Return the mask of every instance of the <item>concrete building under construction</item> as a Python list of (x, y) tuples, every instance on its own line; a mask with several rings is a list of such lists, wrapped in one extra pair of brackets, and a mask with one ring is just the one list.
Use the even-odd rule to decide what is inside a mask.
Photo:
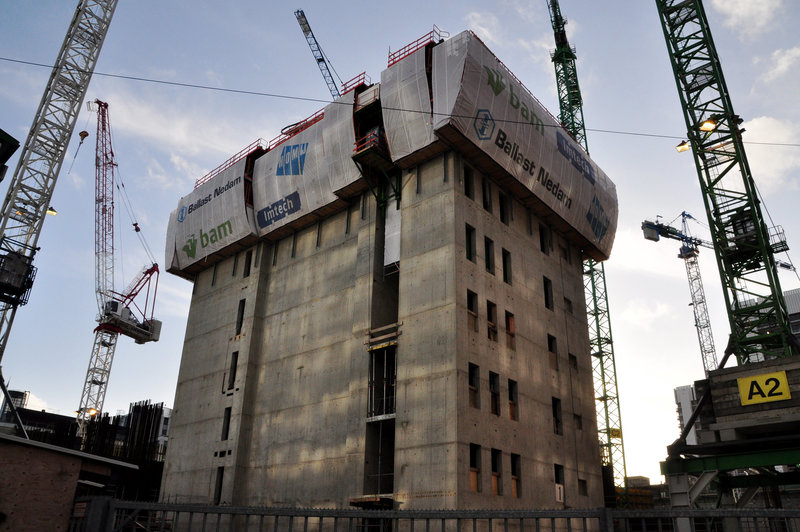
[(170, 219), (166, 253), (167, 270), (194, 283), (170, 432), (161, 499), (170, 502), (317, 507), (474, 508), (602, 507), (602, 485), (581, 259), (607, 259), (616, 230), (617, 202), (614, 185), (522, 84), (471, 31), (444, 40), (434, 33), (392, 55), (377, 84), (358, 77), (339, 99), (267, 144), (255, 143), (199, 183), (195, 190), (180, 200)]

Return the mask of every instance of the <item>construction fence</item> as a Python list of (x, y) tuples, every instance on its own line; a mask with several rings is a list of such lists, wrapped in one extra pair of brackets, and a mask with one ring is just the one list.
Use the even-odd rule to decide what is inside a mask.
[(476, 532), (480, 531), (581, 532), (800, 532), (800, 510), (730, 509), (705, 510), (693, 509), (628, 510), (606, 509), (540, 510), (411, 510), (317, 509), (244, 507), (129, 502), (103, 497), (78, 499), (70, 524), (69, 532), (198, 531), (287, 532), (361, 532)]

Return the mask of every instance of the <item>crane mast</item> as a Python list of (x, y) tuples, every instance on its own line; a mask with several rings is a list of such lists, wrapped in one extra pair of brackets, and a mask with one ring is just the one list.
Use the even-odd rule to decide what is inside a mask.
[(706, 211), (721, 279), (731, 333), (727, 351), (736, 356), (739, 364), (798, 354), (798, 343), (791, 331), (786, 306), (780, 284), (774, 254), (788, 249), (781, 229), (775, 228), (770, 232), (765, 222), (742, 140), (741, 118), (734, 112), (702, 2), (698, 0), (656, 0), (657, 7), (676, 83)]
[(327, 85), (333, 99), (339, 98), (340, 94), (332, 76), (325, 57), (320, 46), (311, 29), (303, 10), (298, 10), (294, 13), (310, 48), (317, 62), (319, 68)]
[[(160, 335), (161, 322), (152, 318), (157, 286), (158, 267), (156, 263), (140, 272), (123, 293), (116, 292), (114, 284), (114, 195), (116, 162), (113, 149), (110, 122), (107, 103), (96, 99), (97, 121), (95, 202), (95, 289), (98, 308), (98, 325), (95, 330), (95, 337), (77, 416), (79, 434), (85, 436), (87, 423), (98, 413), (102, 412), (115, 351), (120, 334), (132, 337), (138, 343), (157, 341)], [(146, 288), (147, 298), (140, 316), (136, 317), (130, 308), (138, 309), (133, 300)], [(156, 282), (151, 286), (152, 278)]]
[(4, 202), (0, 224), (0, 361), (4, 355), (17, 308), (27, 302), (36, 272), (33, 261), (44, 220), (76, 121), (118, 0), (82, 0), (77, 7), (60, 50), (22, 150)]
[(682, 220), (682, 231), (670, 226), (657, 222), (645, 221), (641, 224), (646, 240), (658, 241), (662, 237), (680, 241), (682, 244), (677, 257), (684, 260), (689, 284), (691, 299), (703, 366), (707, 376), (710, 371), (717, 369), (718, 364), (708, 309), (698, 263), (699, 247), (713, 248), (713, 244), (704, 240), (691, 236), (688, 229), (687, 220), (694, 218), (683, 210), (681, 214)]
[[(615, 486), (626, 487), (626, 468), (618, 389), (604, 266), (593, 259), (587, 258), (583, 265), (584, 284), (593, 368), (593, 377), (597, 407), (598, 432), (602, 453), (603, 465), (611, 468)], [(559, 119), (562, 125), (588, 153), (581, 94), (577, 76), (575, 50), (569, 44), (565, 28), (566, 20), (562, 17), (558, 0), (547, 0), (556, 46), (552, 59), (555, 70), (560, 110)]]

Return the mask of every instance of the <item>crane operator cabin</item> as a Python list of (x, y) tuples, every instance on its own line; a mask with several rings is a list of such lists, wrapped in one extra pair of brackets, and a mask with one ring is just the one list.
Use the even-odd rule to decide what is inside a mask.
[(344, 85), (340, 98), (268, 143), (254, 143), (197, 183), (196, 189), (180, 199), (170, 218), (166, 248), (167, 270), (194, 283), (175, 401), (161, 496), (164, 501), (249, 505), (284, 505), (304, 507), (511, 508), (600, 507), (603, 491), (582, 274), (582, 259), (606, 260), (612, 250), (618, 211), (615, 185), (526, 88), (471, 31), (444, 40), (435, 32), (392, 55), (379, 83), (370, 84), (363, 75)]

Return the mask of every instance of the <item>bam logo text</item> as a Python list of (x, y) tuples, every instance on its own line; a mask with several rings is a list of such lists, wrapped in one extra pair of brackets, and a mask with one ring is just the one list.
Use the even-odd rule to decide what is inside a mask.
[(186, 254), (188, 258), (194, 259), (197, 255), (197, 246), (199, 242), (201, 248), (205, 248), (210, 245), (216, 243), (229, 236), (233, 233), (231, 221), (227, 220), (216, 227), (205, 233), (202, 228), (199, 231), (199, 240), (194, 233), (190, 235), (182, 249)]

